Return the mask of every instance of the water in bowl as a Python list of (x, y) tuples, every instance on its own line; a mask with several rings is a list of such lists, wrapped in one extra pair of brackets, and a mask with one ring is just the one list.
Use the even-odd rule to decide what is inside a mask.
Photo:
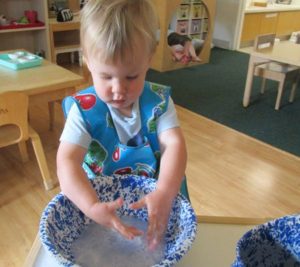
[[(76, 264), (85, 267), (148, 267), (159, 263), (163, 258), (165, 244), (161, 243), (155, 251), (149, 251), (147, 248), (147, 244), (145, 235), (136, 238), (132, 240), (128, 240), (124, 238), (118, 233), (95, 223), (91, 223), (80, 236), (77, 240), (73, 242), (71, 249), (72, 255), (74, 255)], [(146, 233), (148, 224), (144, 221), (130, 216), (124, 216), (120, 219), (126, 224), (134, 226)]]

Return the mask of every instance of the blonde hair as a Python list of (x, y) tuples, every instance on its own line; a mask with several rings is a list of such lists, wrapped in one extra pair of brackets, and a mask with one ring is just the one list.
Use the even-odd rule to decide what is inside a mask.
[(81, 12), (81, 28), (80, 32), (81, 44), (83, 49), (84, 55), (101, 56), (101, 59), (105, 61), (109, 60), (124, 59), (128, 50), (133, 55), (136, 48), (142, 45), (145, 52), (145, 56), (150, 56), (154, 53), (157, 43), (156, 37), (158, 26), (158, 20), (153, 6), (150, 0), (89, 0)]

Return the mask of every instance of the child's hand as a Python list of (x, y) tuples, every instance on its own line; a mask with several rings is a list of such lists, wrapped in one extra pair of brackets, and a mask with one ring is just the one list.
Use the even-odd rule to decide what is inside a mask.
[(165, 194), (159, 190), (155, 190), (136, 202), (131, 204), (130, 208), (136, 209), (140, 209), (147, 206), (148, 212), (148, 219), (149, 217), (147, 236), (149, 250), (154, 250), (164, 237), (165, 230), (166, 230), (173, 199), (166, 199)]
[(102, 225), (117, 231), (118, 232), (124, 237), (128, 239), (132, 239), (143, 234), (143, 232), (138, 229), (134, 227), (123, 224), (119, 218), (116, 214), (116, 210), (122, 206), (123, 205), (123, 201), (120, 197), (116, 200), (111, 202), (98, 202), (93, 205), (90, 211), (90, 218), (94, 220), (96, 222)]

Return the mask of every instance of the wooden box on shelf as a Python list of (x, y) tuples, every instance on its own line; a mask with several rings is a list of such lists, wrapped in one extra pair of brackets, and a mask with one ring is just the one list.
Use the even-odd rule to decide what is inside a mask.
[[(177, 69), (209, 62), (211, 46), (212, 34), (215, 12), (215, 0), (152, 0), (156, 8), (159, 19), (160, 30), (158, 36), (158, 45), (155, 53), (152, 59), (151, 68), (160, 71), (165, 71)], [(174, 57), (172, 48), (168, 43), (168, 36), (172, 31), (189, 38), (195, 46), (196, 53), (200, 60), (191, 60), (192, 56), (187, 60), (178, 60), (178, 58)]]

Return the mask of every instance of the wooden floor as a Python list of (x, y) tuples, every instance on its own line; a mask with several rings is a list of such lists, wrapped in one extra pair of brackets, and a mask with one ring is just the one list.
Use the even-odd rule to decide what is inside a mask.
[[(177, 107), (180, 121), (186, 138), (189, 154), (188, 167), (186, 171), (191, 200), (200, 221), (244, 223), (260, 223), (270, 218), (298, 212), (300, 208), (300, 159), (272, 148), (230, 129), (181, 108)], [(52, 197), (60, 191), (58, 185), (54, 190), (48, 191), (44, 190), (38, 166), (31, 145), (27, 144), (30, 154), (30, 161), (25, 164), (21, 163), (17, 147), (12, 146), (0, 150), (0, 267), (18, 267), (22, 265), (37, 233), (41, 212)], [(58, 140), (64, 123), (60, 107), (56, 106), (58, 115), (53, 132), (48, 131), (48, 119), (47, 106), (36, 106), (31, 108), (30, 113), (31, 124), (39, 133), (43, 143), (51, 174), (56, 178), (56, 167), (55, 158), (58, 145)]]

